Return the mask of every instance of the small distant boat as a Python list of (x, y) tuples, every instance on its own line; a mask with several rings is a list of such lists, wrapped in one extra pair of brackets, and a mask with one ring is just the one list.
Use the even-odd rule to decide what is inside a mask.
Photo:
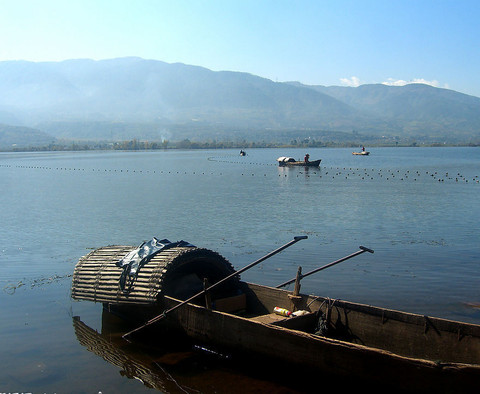
[(246, 152), (242, 150), (240, 152), (240, 156), (246, 156)]
[(315, 167), (319, 167), (321, 160), (321, 159), (316, 160), (312, 161), (297, 161), (293, 158), (289, 157), (280, 157), (277, 159), (277, 163), (278, 161), (280, 167), (289, 166), (294, 166)]
[(368, 151), (363, 151), (359, 152), (352, 152), (353, 155), (367, 156), (371, 153)]

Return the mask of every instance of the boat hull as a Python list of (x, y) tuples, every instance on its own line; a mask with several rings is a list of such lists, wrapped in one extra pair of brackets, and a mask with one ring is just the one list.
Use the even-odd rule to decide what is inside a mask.
[[(459, 392), (476, 387), (480, 379), (480, 326), (440, 319), (342, 301), (303, 295), (293, 298), (291, 292), (263, 286), (241, 282), (246, 298), (243, 313), (232, 313), (215, 310), (192, 304), (186, 304), (167, 315), (159, 326), (181, 332), (193, 339), (228, 351), (260, 356), (330, 375), (348, 377), (367, 382), (380, 383), (410, 392), (422, 391), (449, 392)], [(310, 312), (302, 316), (288, 318), (271, 313), (275, 306), (290, 309), (306, 310)], [(315, 334), (319, 316), (326, 316), (327, 335)], [(175, 306), (179, 300), (165, 296), (157, 312)]]
[(295, 166), (304, 167), (319, 167), (321, 162), (321, 159), (318, 160), (305, 162), (306, 161), (286, 162), (279, 162), (279, 166), (282, 167), (297, 167)]
[(352, 155), (367, 156), (371, 153), (367, 151), (363, 151), (365, 152), (352, 152)]

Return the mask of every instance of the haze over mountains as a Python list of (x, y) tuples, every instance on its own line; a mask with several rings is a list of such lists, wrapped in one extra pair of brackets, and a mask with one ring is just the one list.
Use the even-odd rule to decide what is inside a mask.
[(229, 140), (252, 139), (272, 141), (289, 140), (298, 136), (318, 138), (327, 135), (331, 138), (350, 136), (365, 136), (456, 143), (478, 142), (480, 138), (480, 98), (445, 89), (419, 84), (398, 87), (382, 85), (363, 85), (356, 88), (333, 86), (307, 86), (296, 82), (280, 83), (246, 73), (225, 71), (215, 72), (201, 67), (135, 58), (121, 58), (100, 61), (86, 60), (71, 60), (60, 62), (44, 62), (10, 61), (0, 62), (0, 146), (45, 144), (57, 138), (76, 140), (121, 140), (136, 139), (153, 141), (190, 139), (194, 140), (221, 139)]

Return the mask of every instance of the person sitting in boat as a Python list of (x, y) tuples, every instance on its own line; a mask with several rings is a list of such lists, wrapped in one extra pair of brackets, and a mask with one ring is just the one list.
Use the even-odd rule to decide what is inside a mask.
[(307, 153), (304, 158), (305, 163), (309, 162), (309, 154)]

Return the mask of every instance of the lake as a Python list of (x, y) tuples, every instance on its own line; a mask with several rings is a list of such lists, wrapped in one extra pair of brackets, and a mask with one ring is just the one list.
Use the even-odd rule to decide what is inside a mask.
[[(137, 245), (154, 237), (188, 241), (196, 246), (216, 250), (239, 269), (300, 235), (309, 237), (242, 274), (244, 280), (274, 286), (294, 277), (299, 266), (306, 272), (355, 252), (362, 246), (375, 250), (374, 254), (366, 253), (304, 279), (302, 283), (302, 292), (480, 324), (480, 310), (470, 305), (480, 302), (479, 272), (480, 252), (480, 182), (480, 148), (372, 148), (370, 156), (354, 156), (351, 149), (250, 149), (243, 158), (237, 150), (188, 150), (184, 151), (0, 153), (0, 180), (2, 187), (0, 211), (0, 301), (3, 309), (0, 334), (5, 364), (0, 373), (0, 392), (103, 392), (152, 392), (146, 385), (121, 373), (122, 368), (81, 341), (78, 333), (81, 328), (100, 343), (106, 337), (94, 334), (106, 329), (101, 305), (70, 299), (71, 275), (79, 258), (97, 247), (116, 244)], [(231, 390), (233, 381), (237, 390), (283, 391), (285, 387), (270, 377), (252, 374), (188, 349), (152, 355), (138, 347), (122, 344), (117, 335), (112, 342), (125, 360), (163, 359), (168, 355), (188, 354), (180, 363), (165, 363), (153, 373), (145, 367), (145, 376), (161, 381), (159, 390), (166, 392), (226, 392)], [(311, 160), (322, 159), (320, 168), (280, 168), (276, 162), (278, 156), (301, 158), (308, 152)]]

